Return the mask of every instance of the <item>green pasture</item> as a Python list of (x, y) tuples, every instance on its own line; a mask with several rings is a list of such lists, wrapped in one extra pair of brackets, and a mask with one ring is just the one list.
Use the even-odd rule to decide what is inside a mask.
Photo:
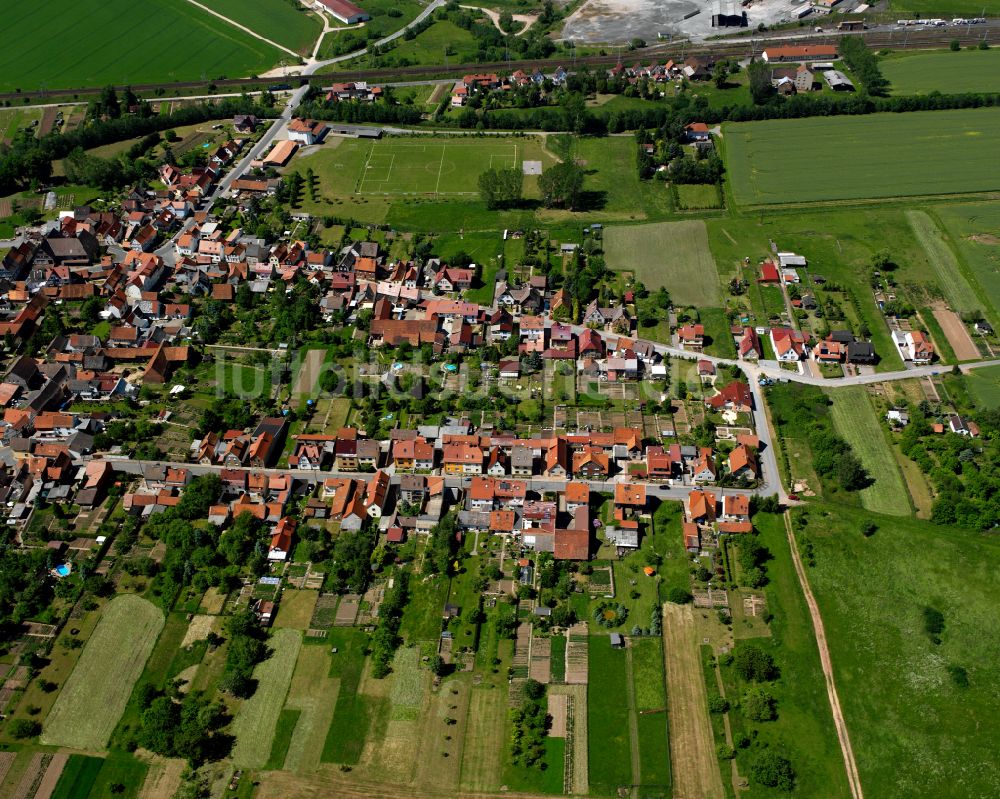
[(991, 50), (963, 50), (956, 52), (944, 50), (935, 50), (885, 59), (880, 66), (882, 73), (890, 81), (892, 94), (913, 94), (979, 92), (995, 92), (1000, 82), (1000, 51)]
[(727, 124), (723, 126), (728, 176), (736, 202), (741, 205), (796, 203), (984, 192), (1000, 189), (1000, 160), (994, 156), (1000, 146), (1000, 108), (836, 117), (822, 117)]
[(1000, 203), (971, 203), (935, 206), (932, 210), (933, 215), (941, 222), (960, 260), (961, 272), (956, 276), (957, 280), (971, 283), (975, 295), (979, 301), (991, 307), (995, 325), (1000, 314)]
[(323, 28), (321, 21), (316, 14), (308, 10), (305, 4), (292, 3), (287, 0), (254, 0), (250, 3), (243, 0), (206, 0), (203, 4), (264, 37), (304, 55), (311, 55), (313, 47)]

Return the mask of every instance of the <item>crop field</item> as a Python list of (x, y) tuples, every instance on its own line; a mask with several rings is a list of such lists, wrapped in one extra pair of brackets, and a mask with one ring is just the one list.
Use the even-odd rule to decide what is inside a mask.
[(279, 718), (283, 708), (302, 640), (300, 632), (291, 630), (277, 630), (267, 643), (274, 653), (255, 668), (253, 676), (257, 683), (257, 691), (245, 701), (235, 717), (231, 727), (237, 739), (231, 755), (236, 767), (259, 768), (266, 764), (272, 751), (272, 744)]
[(702, 307), (718, 305), (720, 301), (719, 275), (709, 244), (705, 223), (701, 221), (681, 221), (656, 223), (634, 226), (609, 226), (604, 233), (604, 245), (608, 265), (613, 269), (626, 269), (634, 271), (637, 278), (651, 291), (665, 286), (676, 304)]
[[(841, 117), (827, 117), (728, 124), (724, 126), (727, 168), (735, 201), (741, 205), (815, 202), (994, 191), (1000, 189), (1000, 161), (992, 156), (1000, 146), (1000, 108)], [(790, 141), (809, 143), (805, 146), (788, 147)]]
[[(822, 613), (840, 697), (866, 796), (995, 796), (1000, 790), (1000, 764), (995, 757), (995, 742), (1000, 736), (1000, 697), (995, 688), (1000, 679), (995, 598), (1000, 592), (1000, 578), (994, 565), (1000, 557), (1000, 540), (991, 535), (904, 518), (883, 525), (868, 539), (858, 529), (868, 516), (859, 510), (821, 505), (794, 513), (808, 515), (808, 523), (796, 537), (811, 544), (816, 565), (809, 570), (809, 580)], [(944, 617), (937, 644), (926, 631), (924, 612), (931, 607)]]
[(589, 782), (593, 792), (602, 795), (614, 795), (619, 787), (632, 784), (626, 678), (626, 656), (624, 650), (612, 649), (608, 636), (591, 636), (588, 651), (588, 742)]
[(954, 52), (939, 50), (883, 60), (880, 65), (882, 73), (890, 81), (892, 94), (922, 95), (932, 93), (993, 92), (1000, 81), (1000, 54), (994, 49), (982, 51), (977, 50)]
[(87, 643), (77, 664), (64, 686), (44, 726), (41, 741), (46, 744), (90, 751), (103, 749), (126, 707), (135, 682), (143, 670), (165, 621), (162, 612), (151, 603), (135, 595), (122, 595), (107, 605), (93, 635)]
[(965, 269), (966, 280), (979, 288), (976, 295), (982, 303), (987, 303), (992, 311), (995, 326), (1000, 315), (1000, 203), (977, 203), (936, 206), (931, 210), (947, 231)]
[(971, 371), (965, 378), (966, 384), (978, 407), (989, 409), (1000, 407), (1000, 365)]
[(848, 442), (866, 470), (874, 480), (873, 484), (860, 492), (860, 498), (863, 506), (870, 511), (899, 516), (909, 515), (912, 511), (899, 469), (876, 417), (864, 386), (851, 386), (828, 392), (832, 401), (831, 416), (837, 433)]
[(20, 34), (9, 38), (0, 58), (0, 91), (85, 87), (126, 83), (191, 80), (224, 76), (233, 77), (261, 72), (275, 65), (283, 53), (189, 3), (166, 0), (144, 0), (141, 19), (136, 18), (136, 5), (129, 0), (109, 0), (81, 5), (70, 0), (50, 0), (44, 4), (18, 3), (5, 7), (5, 28)]
[(203, 4), (271, 40), (305, 55), (311, 55), (313, 46), (324, 28), (317, 15), (307, 10), (304, 5), (291, 3), (286, 0), (256, 0), (249, 2), (242, 0), (206, 0)]

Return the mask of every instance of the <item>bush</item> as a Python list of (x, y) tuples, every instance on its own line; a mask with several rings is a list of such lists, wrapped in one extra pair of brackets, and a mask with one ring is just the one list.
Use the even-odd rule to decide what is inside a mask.
[(728, 701), (720, 695), (716, 694), (710, 698), (708, 703), (710, 712), (716, 714), (722, 714), (727, 712), (730, 706)]
[(741, 707), (745, 716), (749, 719), (757, 722), (774, 720), (777, 716), (775, 699), (765, 690), (760, 687), (753, 687), (747, 691), (742, 700)]
[(739, 646), (734, 653), (733, 665), (738, 675), (747, 682), (767, 682), (777, 678), (779, 671), (771, 655), (756, 645), (749, 644)]
[(749, 775), (751, 780), (765, 786), (776, 788), (786, 791), (791, 791), (794, 786), (795, 774), (790, 762), (785, 758), (772, 752), (764, 751), (750, 764)]
[(38, 721), (22, 718), (12, 720), (8, 727), (8, 733), (14, 738), (21, 740), (34, 737), (41, 733), (42, 727)]
[(692, 601), (693, 597), (691, 593), (683, 588), (676, 587), (671, 589), (670, 589), (667, 595), (667, 600), (672, 603), (681, 605), (686, 604)]

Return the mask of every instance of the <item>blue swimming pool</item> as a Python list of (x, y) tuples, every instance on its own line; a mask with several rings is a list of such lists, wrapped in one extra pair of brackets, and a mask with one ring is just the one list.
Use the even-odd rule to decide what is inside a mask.
[(68, 564), (62, 564), (56, 567), (56, 571), (59, 576), (64, 577), (68, 576), (71, 572), (71, 566)]

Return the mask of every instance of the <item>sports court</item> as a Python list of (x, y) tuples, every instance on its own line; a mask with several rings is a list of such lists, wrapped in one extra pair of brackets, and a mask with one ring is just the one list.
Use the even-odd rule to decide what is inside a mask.
[(430, 141), (425, 142), (389, 140), (373, 141), (358, 181), (356, 192), (362, 194), (474, 194), (478, 192), (478, 176), (490, 168), (517, 168), (522, 155), (519, 145), (505, 141)]

